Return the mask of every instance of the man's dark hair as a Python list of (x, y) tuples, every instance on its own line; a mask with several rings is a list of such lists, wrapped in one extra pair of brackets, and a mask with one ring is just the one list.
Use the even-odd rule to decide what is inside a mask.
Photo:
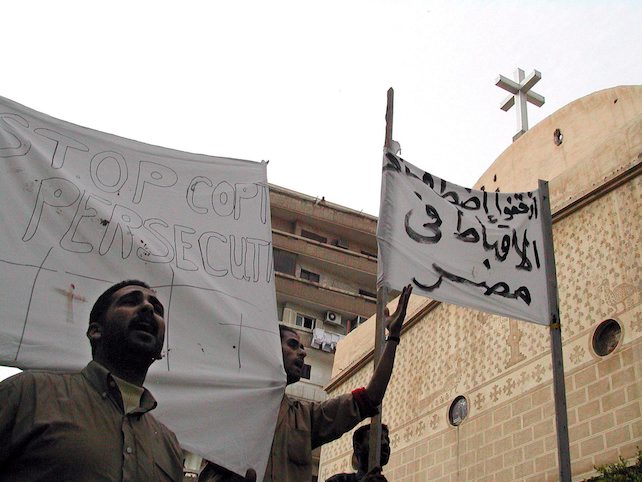
[(279, 333), (282, 340), (284, 336), (284, 332), (290, 332), (298, 336), (298, 335), (297, 331), (293, 328), (283, 324), (279, 324)]
[[(356, 448), (357, 445), (363, 444), (367, 433), (369, 433), (370, 428), (370, 424), (366, 424), (359, 427), (353, 434), (353, 448)], [(388, 431), (388, 427), (386, 424), (382, 424), (382, 431)]]
[(146, 282), (133, 279), (131, 280), (125, 280), (115, 284), (110, 287), (100, 295), (94, 304), (90, 313), (89, 323), (100, 323), (104, 315), (111, 303), (111, 298), (114, 293), (124, 287), (132, 285), (135, 286), (140, 286), (149, 289), (151, 288)]

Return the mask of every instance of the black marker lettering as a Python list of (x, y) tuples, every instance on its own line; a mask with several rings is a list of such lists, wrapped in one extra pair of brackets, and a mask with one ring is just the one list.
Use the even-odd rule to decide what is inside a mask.
[(139, 161), (139, 167), (136, 188), (133, 200), (134, 204), (138, 204), (141, 202), (145, 185), (147, 184), (159, 187), (170, 187), (176, 184), (178, 177), (177, 173), (173, 169), (158, 163), (147, 161)]
[(69, 149), (75, 149), (84, 152), (89, 152), (89, 148), (84, 144), (74, 139), (52, 130), (45, 128), (37, 128), (33, 131), (39, 135), (53, 141), (54, 143), (54, 148), (51, 157), (51, 166), (55, 169), (59, 169), (63, 167), (66, 155)]
[(41, 181), (36, 199), (36, 203), (26, 230), (22, 238), (23, 241), (29, 241), (33, 237), (37, 230), (43, 211), (45, 205), (53, 207), (68, 207), (76, 203), (81, 196), (81, 192), (79, 188), (69, 180), (62, 178), (49, 178)]

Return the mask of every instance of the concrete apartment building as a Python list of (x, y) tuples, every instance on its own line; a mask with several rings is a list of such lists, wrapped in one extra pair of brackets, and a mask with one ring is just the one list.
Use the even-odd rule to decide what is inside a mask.
[(288, 393), (306, 400), (320, 401), (327, 397), (322, 387), (330, 380), (335, 347), (338, 340), (374, 313), (376, 306), (376, 218), (368, 215), (282, 188), (270, 185), (270, 198), (278, 315), (280, 322), (297, 328), (308, 350), (306, 362), (312, 366), (310, 378), (288, 388)]
[[(623, 86), (600, 91), (577, 100), (549, 116), (519, 138), (486, 171), (475, 186), (490, 191), (516, 192), (536, 189), (538, 178), (549, 180), (560, 305), (572, 472), (576, 482), (597, 474), (593, 466), (616, 462), (619, 456), (631, 460), (642, 445), (642, 222), (642, 86)], [(390, 428), (393, 455), (384, 473), (390, 482), (459, 481), (558, 481), (558, 471), (549, 328), (412, 296), (395, 368), (383, 405), (383, 420)], [(331, 381), (326, 388), (331, 397), (364, 384), (372, 374), (374, 316), (338, 344)], [(322, 448), (319, 480), (350, 469), (351, 433)]]

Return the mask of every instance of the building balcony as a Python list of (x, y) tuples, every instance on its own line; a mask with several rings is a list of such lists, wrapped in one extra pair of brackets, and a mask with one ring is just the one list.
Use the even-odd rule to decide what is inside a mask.
[(287, 301), (299, 304), (310, 305), (316, 308), (320, 311), (329, 310), (356, 316), (369, 317), (376, 311), (376, 299), (340, 289), (301, 279), (284, 273), (276, 272), (275, 277), (277, 297), (280, 301)]
[(322, 230), (345, 233), (345, 237), (356, 241), (366, 247), (372, 252), (376, 252), (376, 241), (375, 237), (377, 222), (376, 217), (363, 213), (319, 199), (299, 193), (274, 185), (270, 185), (270, 207), (272, 217), (276, 217), (291, 221), (305, 220), (310, 224), (317, 226)]
[(273, 247), (296, 254), (302, 262), (309, 261), (315, 265), (323, 262), (323, 271), (331, 273), (340, 278), (353, 280), (358, 285), (372, 289), (376, 285), (377, 261), (374, 257), (319, 242), (293, 234), (274, 229), (272, 229)]

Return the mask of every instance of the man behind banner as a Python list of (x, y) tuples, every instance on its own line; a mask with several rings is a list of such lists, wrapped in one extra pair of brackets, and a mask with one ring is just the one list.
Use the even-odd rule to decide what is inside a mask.
[(143, 385), (149, 366), (161, 356), (165, 333), (164, 308), (153, 290), (143, 281), (129, 280), (114, 285), (99, 297), (91, 311), (87, 335), (90, 341), (93, 360), (79, 373), (59, 373), (40, 371), (25, 371), (0, 383), (0, 481), (51, 481), (55, 480), (120, 481), (142, 482), (153, 481), (183, 481), (182, 451), (173, 433), (148, 413), (156, 407), (156, 401)]
[[(264, 482), (299, 482), (305, 480), (310, 480), (312, 468), (312, 450), (339, 437), (364, 419), (378, 413), (378, 407), (382, 401), (391, 375), (400, 334), (412, 288), (409, 284), (402, 290), (396, 310), (392, 316), (385, 312), (385, 324), (388, 330), (388, 335), (380, 361), (367, 387), (357, 388), (350, 393), (333, 398), (323, 402), (309, 402), (293, 400), (284, 393), (279, 412)], [(287, 375), (287, 385), (300, 381), (306, 354), (298, 334), (289, 327), (281, 325), (280, 329), (284, 367)]]

